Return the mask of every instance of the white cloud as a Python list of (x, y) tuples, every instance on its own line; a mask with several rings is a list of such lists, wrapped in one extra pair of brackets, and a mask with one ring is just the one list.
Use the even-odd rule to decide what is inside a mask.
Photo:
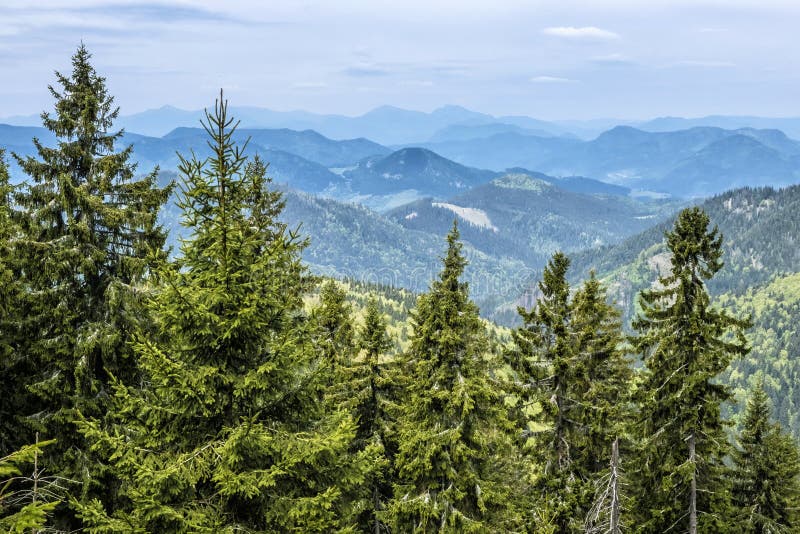
[(628, 58), (624, 55), (620, 53), (614, 53), (610, 54), (602, 55), (592, 57), (592, 61), (603, 62), (613, 62), (628, 61)]
[(534, 83), (569, 83), (575, 81), (568, 78), (548, 76), (537, 76), (530, 78), (530, 81)]
[(544, 29), (543, 32), (546, 35), (574, 39), (601, 39), (608, 40), (619, 39), (620, 35), (614, 32), (592, 26), (580, 27), (565, 26), (563, 27), (549, 27)]
[(683, 61), (678, 61), (672, 64), (672, 66), (683, 67), (717, 68), (725, 68), (736, 67), (735, 63), (727, 61), (701, 60), (681, 60)]

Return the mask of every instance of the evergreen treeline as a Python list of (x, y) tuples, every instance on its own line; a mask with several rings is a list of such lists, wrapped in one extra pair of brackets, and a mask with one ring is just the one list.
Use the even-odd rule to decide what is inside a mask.
[[(462, 276), (466, 265), (456, 224), (449, 233), (440, 273), (413, 304), (405, 292), (397, 306), (386, 306), (394, 291), (351, 283), (368, 296), (358, 319), (343, 284), (311, 277), (299, 256), (307, 242), (281, 221), (283, 197), (266, 175), (266, 164), (233, 141), (236, 126), (221, 95), (204, 120), (211, 156), (181, 155), (177, 196), (187, 237), (171, 255), (157, 217), (173, 187), (159, 188), (155, 171), (140, 179), (112, 127), (117, 111), (83, 45), (74, 56), (71, 76), (58, 75), (55, 114), (42, 117), (59, 142), (52, 149), (37, 143), (39, 157), (16, 158), (31, 180), (19, 187), (10, 185), (5, 156), (0, 154), (0, 318), (0, 528), (6, 531), (170, 532), (532, 532), (536, 533), (795, 532), (800, 528), (800, 454), (795, 443), (774, 420), (762, 382), (750, 393), (741, 434), (732, 437), (722, 411), (732, 393), (719, 379), (733, 359), (747, 355), (746, 321), (715, 306), (705, 286), (722, 268), (722, 237), (699, 208), (683, 210), (665, 236), (671, 268), (640, 296), (633, 336), (623, 335), (620, 314), (593, 273), (575, 289), (569, 286), (570, 258), (556, 252), (543, 274), (535, 307), (519, 310), (521, 324), (505, 344), (480, 318)], [(398, 348), (388, 322), (411, 306), (408, 340)]]

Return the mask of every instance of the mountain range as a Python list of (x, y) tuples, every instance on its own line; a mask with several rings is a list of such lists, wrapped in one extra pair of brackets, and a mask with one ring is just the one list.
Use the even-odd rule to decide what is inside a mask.
[[(510, 168), (522, 168), (558, 177), (580, 176), (622, 186), (635, 192), (648, 192), (686, 198), (706, 197), (739, 186), (786, 186), (800, 181), (800, 144), (778, 130), (744, 128), (729, 130), (713, 127), (700, 127), (668, 132), (650, 132), (628, 126), (617, 126), (588, 141), (564, 135), (545, 137), (531, 134), (537, 130), (491, 124), (451, 127), (438, 134), (439, 141), (389, 147), (362, 137), (336, 140), (312, 130), (245, 128), (237, 131), (237, 141), (250, 140), (250, 151), (273, 163), (272, 169), (278, 179), (306, 191), (318, 193), (327, 190), (333, 197), (361, 201), (377, 209), (388, 209), (403, 201), (428, 196), (444, 198), (502, 175)], [(187, 153), (194, 148), (201, 157), (207, 154), (202, 128), (177, 127), (160, 138), (126, 132), (122, 142), (134, 144), (134, 156), (144, 168), (158, 165), (163, 169), (174, 169), (178, 162), (176, 152)], [(0, 125), (0, 143), (23, 154), (32, 152), (31, 137), (36, 134), (46, 143), (53, 141), (48, 132), (40, 128)], [(453, 109), (439, 114), (463, 114), (464, 110)], [(484, 138), (468, 138), (471, 134), (489, 136)]]
[(734, 130), (706, 127), (667, 132), (650, 132), (627, 126), (618, 126), (587, 142), (563, 137), (540, 137), (511, 132), (494, 134), (486, 138), (423, 144), (428, 148), (463, 164), (498, 170), (511, 166), (520, 166), (558, 176), (581, 175), (639, 190), (649, 190), (685, 197), (704, 197), (743, 185), (790, 185), (800, 180), (800, 144), (780, 131), (745, 128)]
[[(366, 137), (385, 145), (433, 142), (485, 138), (492, 134), (513, 132), (543, 136), (572, 136), (588, 140), (618, 125), (632, 126), (649, 132), (664, 132), (700, 127), (715, 127), (731, 130), (746, 128), (782, 130), (792, 138), (800, 138), (800, 118), (790, 117), (726, 116), (716, 115), (692, 118), (674, 117), (662, 117), (646, 120), (636, 120), (613, 118), (577, 120), (542, 120), (526, 116), (498, 116), (474, 111), (455, 105), (446, 105), (429, 112), (416, 111), (386, 105), (357, 116), (316, 113), (302, 110), (278, 111), (252, 106), (231, 106), (230, 111), (248, 128), (292, 129), (299, 130), (313, 129), (328, 137), (339, 139)], [(158, 108), (120, 116), (116, 124), (128, 131), (148, 136), (161, 137), (177, 127), (197, 127), (204, 116), (203, 110), (186, 110), (166, 105)], [(41, 122), (38, 114), (0, 118), (0, 123), (23, 126), (38, 126)]]

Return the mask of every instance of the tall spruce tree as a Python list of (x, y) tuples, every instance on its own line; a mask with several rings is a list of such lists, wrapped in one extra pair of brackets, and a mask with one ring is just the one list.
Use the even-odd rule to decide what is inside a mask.
[(367, 505), (370, 495), (365, 483), (374, 458), (370, 450), (350, 453), (356, 425), (345, 411), (328, 411), (328, 404), (319, 402), (324, 376), (320, 350), (313, 344), (313, 325), (303, 311), (303, 297), (311, 285), (299, 256), (304, 243), (275, 218), (283, 203), (279, 194), (270, 189), (260, 160), (248, 165), (240, 148), (232, 140), (236, 126), (227, 115), (227, 104), (221, 97), (205, 123), (212, 155), (207, 161), (182, 160), (183, 191), (179, 204), (191, 236), (181, 244), (181, 258), (158, 273), (163, 282), (149, 308), (156, 323), (154, 334), (141, 333), (134, 347), (149, 386), (144, 392), (118, 384), (109, 425), (92, 419), (81, 426), (94, 448), (108, 458), (120, 477), (123, 500), (114, 510), (97, 501), (81, 506), (81, 516), (90, 532), (330, 532), (353, 528), (356, 514)]
[(376, 297), (371, 297), (364, 314), (364, 323), (357, 336), (357, 341), (360, 351), (359, 356), (344, 369), (343, 377), (348, 393), (347, 398), (343, 399), (342, 406), (348, 408), (356, 418), (357, 428), (354, 446), (360, 450), (372, 446), (381, 456), (370, 481), (371, 491), (371, 505), (362, 512), (358, 526), (362, 531), (377, 534), (390, 531), (388, 526), (379, 518), (392, 494), (392, 480), (391, 462), (397, 452), (393, 437), (393, 414), (396, 410), (396, 401), (398, 394), (398, 383), (395, 370), (388, 358), (388, 352), (394, 345), (387, 331), (387, 324), (379, 309)]
[[(541, 409), (534, 421), (534, 427), (522, 429), (524, 433), (531, 435), (533, 443), (529, 445), (535, 469), (538, 473), (534, 486), (534, 511), (538, 517), (546, 512), (550, 532), (567, 533), (582, 526), (582, 515), (579, 511), (580, 481), (573, 472), (574, 440), (579, 429), (575, 415), (578, 407), (571, 396), (575, 374), (576, 349), (569, 287), (566, 277), (570, 262), (569, 257), (557, 251), (548, 263), (539, 284), (541, 296), (530, 311), (518, 309), (524, 324), (514, 332), (515, 347), (509, 360), (519, 385), (518, 390), (524, 405), (537, 402)], [(526, 418), (522, 413), (518, 420), (528, 426)]]
[(34, 371), (19, 349), (20, 336), (19, 332), (23, 317), (21, 313), (24, 309), (20, 304), (24, 289), (20, 276), (20, 265), (17, 246), (19, 238), (19, 230), (12, 205), (12, 196), (14, 189), (10, 184), (10, 178), (3, 149), (0, 147), (0, 390), (2, 397), (0, 404), (0, 457), (9, 455), (30, 436), (26, 425), (21, 421), (21, 417), (29, 408), (27, 404), (29, 397), (24, 389), (27, 379)]
[(572, 378), (570, 397), (575, 404), (573, 419), (578, 425), (572, 456), (572, 469), (582, 480), (589, 480), (598, 473), (606, 471), (612, 454), (612, 444), (625, 435), (632, 413), (631, 399), (633, 374), (630, 361), (627, 357), (619, 310), (607, 302), (605, 289), (592, 271), (589, 278), (574, 295), (572, 307), (572, 328), (575, 334), (575, 358), (571, 366)]
[(408, 356), (410, 378), (398, 426), (399, 449), (395, 462), (399, 480), (385, 516), (396, 532), (485, 532), (511, 530), (516, 519), (510, 501), (516, 483), (506, 464), (514, 457), (509, 450), (508, 423), (500, 392), (490, 381), (485, 328), (478, 315), (478, 308), (469, 300), (467, 284), (460, 280), (466, 265), (456, 224), (447, 237), (448, 248), (441, 274), (431, 285), (429, 292), (420, 296), (412, 318), (414, 331)]
[(699, 208), (688, 208), (679, 214), (672, 231), (666, 233), (667, 246), (671, 254), (671, 273), (659, 279), (660, 287), (642, 292), (639, 301), (642, 311), (632, 324), (638, 335), (632, 341), (644, 360), (645, 369), (638, 395), (640, 410), (637, 426), (640, 445), (637, 461), (636, 509), (640, 515), (637, 522), (639, 531), (647, 533), (680, 532), (725, 532), (730, 511), (726, 468), (723, 461), (729, 451), (720, 405), (731, 398), (729, 388), (715, 380), (734, 358), (746, 354), (748, 350), (743, 331), (747, 323), (713, 307), (705, 283), (722, 268), (722, 237), (716, 228), (709, 230), (709, 217)]
[(563, 533), (584, 531), (584, 519), (590, 511), (595, 497), (597, 480), (605, 474), (612, 452), (612, 446), (623, 433), (631, 409), (629, 400), (631, 369), (625, 356), (619, 312), (606, 301), (605, 291), (593, 273), (571, 299), (566, 277), (570, 259), (560, 252), (555, 254), (546, 267), (539, 288), (541, 296), (531, 311), (518, 309), (524, 324), (513, 332), (514, 346), (507, 356), (515, 377), (515, 389), (523, 407), (537, 402), (541, 409), (532, 421), (522, 409), (516, 409), (518, 423), (524, 434), (532, 438), (528, 446), (534, 469), (538, 474), (534, 487), (534, 509), (536, 517), (547, 517), (547, 531)]
[(771, 422), (771, 410), (762, 380), (752, 391), (744, 414), (743, 427), (739, 440), (739, 447), (734, 451), (733, 498), (736, 509), (737, 528), (744, 534), (790, 533), (800, 530), (800, 457), (795, 441), (783, 432), (779, 424)]
[[(133, 381), (138, 373), (127, 344), (140, 315), (131, 288), (143, 279), (162, 252), (165, 236), (157, 221), (158, 211), (168, 197), (170, 188), (157, 188), (155, 171), (144, 177), (136, 178), (136, 166), (130, 162), (132, 146), (116, 151), (115, 146), (123, 132), (110, 130), (118, 114), (104, 80), (92, 67), (88, 50), (82, 44), (72, 58), (72, 73), (68, 76), (56, 73), (59, 89), (49, 88), (55, 100), (55, 114), (42, 113), (43, 125), (56, 135), (57, 145), (50, 148), (33, 139), (39, 157), (13, 157), (32, 181), (14, 196), (21, 212), (20, 263), (19, 276), (26, 288), (22, 304), (26, 313), (17, 350), (33, 372), (21, 386), (32, 393), (25, 413), (44, 439), (59, 437), (46, 457), (50, 473), (63, 475), (79, 482), (95, 481), (97, 492), (108, 493), (73, 424), (75, 411), (102, 417), (110, 373), (125, 381)], [(93, 490), (85, 483), (83, 492)]]

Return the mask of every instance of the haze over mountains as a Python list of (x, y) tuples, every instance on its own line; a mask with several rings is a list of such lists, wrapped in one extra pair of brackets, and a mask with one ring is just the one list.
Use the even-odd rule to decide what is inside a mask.
[[(312, 129), (330, 138), (339, 139), (366, 137), (380, 143), (389, 145), (487, 137), (492, 134), (513, 131), (532, 135), (577, 137), (588, 140), (616, 126), (625, 125), (652, 132), (663, 132), (687, 129), (700, 126), (715, 127), (732, 130), (743, 128), (778, 129), (793, 138), (800, 138), (800, 117), (774, 117), (713, 115), (692, 118), (676, 117), (660, 117), (643, 120), (633, 120), (616, 118), (548, 121), (520, 115), (498, 116), (474, 111), (455, 105), (442, 106), (430, 112), (415, 111), (388, 105), (384, 105), (358, 116), (315, 113), (301, 110), (287, 111), (276, 111), (261, 107), (231, 106), (231, 111), (245, 128), (287, 128), (297, 130)], [(197, 127), (204, 114), (203, 110), (187, 110), (168, 105), (162, 107), (120, 116), (116, 125), (129, 131), (149, 136), (161, 137), (178, 127)], [(37, 126), (41, 123), (39, 115), (0, 116), (0, 123), (21, 126)]]

